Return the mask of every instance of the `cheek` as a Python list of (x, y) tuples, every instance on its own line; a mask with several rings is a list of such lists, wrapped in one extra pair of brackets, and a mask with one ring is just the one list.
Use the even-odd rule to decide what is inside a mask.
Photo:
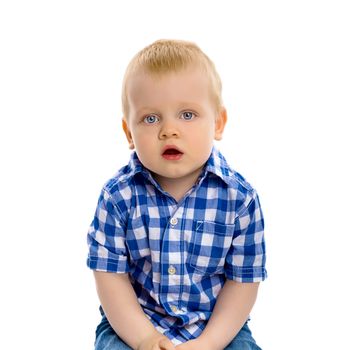
[(143, 131), (137, 130), (139, 131), (135, 131), (133, 135), (133, 140), (136, 146), (137, 147), (141, 148), (141, 147), (147, 151), (149, 144), (150, 146), (153, 142), (154, 137), (155, 137), (153, 132), (150, 130), (141, 130)]
[(200, 142), (206, 142), (210, 139), (211, 143), (214, 137), (215, 129), (214, 131), (214, 126), (209, 124), (205, 124), (201, 129), (203, 131), (199, 131), (195, 130), (196, 138), (200, 140)]

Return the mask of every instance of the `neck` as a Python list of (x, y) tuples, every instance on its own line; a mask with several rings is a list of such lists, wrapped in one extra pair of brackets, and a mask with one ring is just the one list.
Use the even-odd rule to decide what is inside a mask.
[(154, 177), (164, 191), (168, 192), (177, 202), (181, 200), (184, 196), (195, 184), (201, 173), (202, 168), (193, 173), (181, 178), (167, 178), (161, 177), (154, 173)]

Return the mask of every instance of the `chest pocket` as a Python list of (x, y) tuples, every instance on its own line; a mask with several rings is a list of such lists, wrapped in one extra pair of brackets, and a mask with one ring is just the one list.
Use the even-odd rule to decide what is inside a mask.
[(205, 221), (196, 221), (194, 224), (194, 228), (190, 243), (190, 249), (189, 264), (194, 271), (194, 272), (209, 275), (222, 272), (224, 268), (225, 258), (231, 245), (234, 229), (234, 225), (228, 225)]

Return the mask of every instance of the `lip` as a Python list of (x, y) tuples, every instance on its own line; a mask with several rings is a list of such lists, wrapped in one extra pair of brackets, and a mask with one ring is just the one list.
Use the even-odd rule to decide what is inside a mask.
[[(166, 145), (163, 149), (161, 154), (164, 159), (169, 160), (178, 160), (182, 158), (183, 154), (183, 152), (177, 147), (173, 145)], [(178, 154), (165, 154), (166, 151), (170, 149), (173, 149), (179, 152)]]

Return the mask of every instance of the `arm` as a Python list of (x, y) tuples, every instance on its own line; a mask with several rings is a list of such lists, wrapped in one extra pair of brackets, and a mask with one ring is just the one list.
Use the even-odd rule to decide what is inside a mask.
[(256, 300), (259, 283), (241, 283), (227, 280), (222, 290), (219, 295), (212, 315), (205, 329), (200, 337), (200, 341), (206, 343), (208, 349), (224, 349), (232, 340), (246, 321)]
[(133, 349), (142, 350), (156, 350), (160, 349), (169, 350), (173, 350), (174, 346), (168, 339), (156, 330), (151, 322), (147, 318), (138, 302), (136, 295), (130, 282), (127, 273), (121, 274), (103, 272), (95, 271), (94, 274), (97, 288), (97, 292), (103, 308), (109, 322), (114, 330), (119, 336), (123, 340)]
[(201, 335), (197, 339), (185, 343), (177, 347), (177, 349), (184, 350), (188, 349), (191, 350), (205, 349), (212, 350), (220, 350), (225, 348), (232, 340), (246, 321), (251, 310), (256, 300), (259, 283), (243, 283), (227, 280), (219, 295), (211, 317), (206, 327)]

